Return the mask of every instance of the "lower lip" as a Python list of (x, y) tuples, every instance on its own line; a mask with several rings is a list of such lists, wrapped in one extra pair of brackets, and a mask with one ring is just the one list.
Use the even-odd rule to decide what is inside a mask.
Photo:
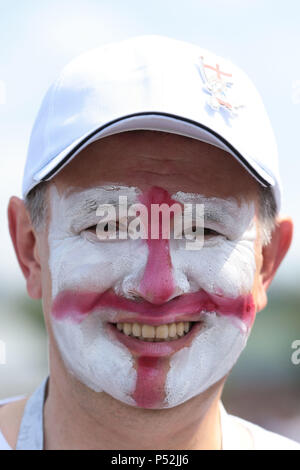
[(185, 347), (189, 346), (197, 334), (203, 327), (203, 322), (198, 322), (193, 325), (190, 331), (180, 338), (176, 340), (157, 342), (149, 342), (134, 338), (134, 337), (126, 335), (118, 330), (115, 326), (111, 324), (107, 324), (109, 331), (124, 345), (131, 351), (133, 355), (138, 356), (159, 357), (168, 356)]

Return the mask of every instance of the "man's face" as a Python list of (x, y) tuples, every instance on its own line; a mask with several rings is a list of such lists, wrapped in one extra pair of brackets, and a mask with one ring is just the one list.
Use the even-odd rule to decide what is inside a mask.
[[(89, 146), (60, 172), (51, 182), (47, 196), (49, 208), (46, 229), (40, 236), (43, 294), (44, 307), (52, 350), (58, 351), (67, 370), (88, 387), (97, 392), (105, 392), (123, 403), (142, 408), (169, 408), (180, 404), (206, 390), (228, 374), (244, 347), (252, 326), (257, 308), (257, 296), (260, 289), (261, 245), (258, 216), (259, 202), (257, 182), (228, 153), (204, 143), (172, 134), (144, 131), (136, 131), (111, 136)], [(127, 196), (128, 205), (141, 202), (150, 209), (152, 203), (204, 204), (204, 244), (201, 250), (186, 250), (186, 239), (124, 239), (104, 240), (97, 237), (95, 227), (99, 221), (96, 210), (100, 204), (117, 204), (120, 196)]]

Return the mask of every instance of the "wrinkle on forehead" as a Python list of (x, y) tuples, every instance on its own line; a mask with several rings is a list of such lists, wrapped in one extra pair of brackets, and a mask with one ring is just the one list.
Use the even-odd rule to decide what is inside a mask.
[[(119, 201), (119, 196), (126, 196), (128, 203), (136, 203), (143, 191), (139, 187), (121, 185), (113, 183), (92, 187), (87, 189), (73, 186), (66, 188), (63, 192), (55, 191), (69, 205), (73, 207), (78, 205), (90, 212), (96, 209), (96, 204), (106, 203), (116, 205)], [(204, 204), (207, 216), (216, 219), (225, 212), (235, 217), (241, 207), (245, 205), (252, 206), (254, 201), (250, 200), (243, 196), (239, 197), (231, 197), (225, 198), (205, 195), (200, 193), (193, 193), (178, 191), (170, 195), (171, 198), (181, 203), (192, 204)]]

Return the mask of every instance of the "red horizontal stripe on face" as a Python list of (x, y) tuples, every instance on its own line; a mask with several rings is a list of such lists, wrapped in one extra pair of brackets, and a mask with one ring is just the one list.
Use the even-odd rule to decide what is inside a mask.
[(59, 320), (69, 318), (76, 322), (81, 322), (88, 315), (98, 310), (101, 317), (101, 309), (104, 313), (108, 309), (124, 313), (122, 321), (133, 320), (143, 323), (150, 321), (154, 324), (176, 321), (176, 316), (181, 318), (185, 315), (196, 315), (203, 311), (210, 312), (216, 312), (221, 315), (238, 317), (241, 320), (250, 328), (255, 318), (255, 305), (251, 294), (246, 295), (235, 298), (227, 298), (219, 295), (209, 294), (204, 291), (200, 291), (188, 294), (184, 294), (160, 305), (149, 302), (145, 300), (138, 302), (118, 296), (113, 291), (108, 290), (103, 293), (88, 292), (84, 292), (68, 290), (62, 292), (54, 299), (52, 307), (52, 312), (53, 317)]

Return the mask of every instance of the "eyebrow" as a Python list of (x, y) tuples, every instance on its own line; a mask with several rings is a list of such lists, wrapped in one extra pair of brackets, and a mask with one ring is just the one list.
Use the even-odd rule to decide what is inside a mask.
[(222, 218), (222, 214), (218, 211), (216, 211), (209, 209), (211, 210), (205, 211), (204, 212), (204, 216), (205, 220), (220, 223), (224, 222), (224, 215)]
[(99, 204), (98, 204), (97, 200), (93, 199), (86, 199), (82, 205), (82, 210), (86, 212), (85, 213), (89, 215), (90, 214), (95, 212), (96, 211)]
[(216, 197), (209, 197), (196, 193), (178, 192), (172, 196), (173, 199), (183, 203), (204, 204), (204, 219), (205, 223), (217, 224), (224, 229), (229, 230), (233, 233), (242, 232), (249, 224), (249, 217), (251, 217), (251, 212), (254, 216), (254, 209), (253, 204), (246, 200), (246, 199), (240, 202), (235, 198), (231, 197), (225, 199)]
[(203, 204), (204, 208), (205, 216), (210, 219), (218, 220), (222, 221), (224, 213), (231, 213), (232, 215), (236, 215), (236, 211), (240, 210), (240, 205), (237, 200), (233, 198), (229, 198), (225, 199), (216, 197), (210, 197), (204, 196), (200, 194), (194, 193), (190, 193), (178, 192), (171, 196), (175, 200), (182, 203), (195, 204)]
[(65, 194), (64, 198), (68, 205), (66, 209), (67, 216), (72, 217), (77, 217), (81, 215), (94, 215), (100, 205), (107, 204), (117, 207), (119, 203), (119, 196), (126, 196), (128, 205), (138, 202), (138, 191), (135, 187), (113, 186), (103, 186), (81, 191), (75, 191), (73, 190)]
[[(118, 207), (120, 196), (127, 196), (127, 206), (132, 204), (139, 203), (138, 197), (141, 192), (138, 188), (114, 185), (107, 185), (80, 191), (74, 191), (72, 187), (63, 197), (68, 203), (66, 210), (66, 216), (73, 219), (72, 225), (77, 225), (79, 221), (89, 219), (93, 216), (96, 216), (96, 212), (99, 206), (103, 204), (109, 204), (116, 208)], [(173, 200), (184, 204), (204, 204), (204, 219), (206, 223), (214, 223), (227, 228), (232, 227), (236, 224), (237, 214), (242, 219), (244, 219), (245, 212), (239, 203), (235, 198), (229, 198), (225, 199), (214, 197), (207, 197), (197, 193), (192, 193), (178, 192), (171, 195)], [(244, 225), (245, 221), (240, 220), (240, 226)]]
[(119, 202), (120, 201), (115, 198), (111, 198), (104, 201), (102, 201), (99, 199), (89, 198), (91, 199), (87, 199), (81, 204), (80, 205), (80, 211), (82, 211), (87, 215), (95, 213), (100, 205), (111, 205), (115, 207), (117, 207)]

